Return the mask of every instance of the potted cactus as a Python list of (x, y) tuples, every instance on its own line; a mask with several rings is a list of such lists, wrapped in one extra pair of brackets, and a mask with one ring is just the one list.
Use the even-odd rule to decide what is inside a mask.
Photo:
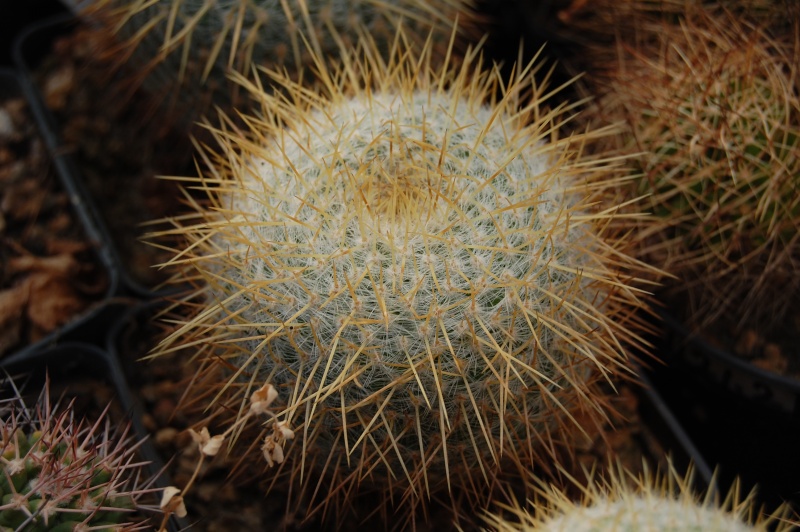
[[(166, 220), (173, 227), (152, 235), (178, 240), (172, 265), (179, 281), (193, 284), (197, 290), (177, 305), (184, 312), (174, 332), (155, 349), (154, 358), (181, 352), (198, 373), (186, 395), (207, 411), (204, 442), (219, 435), (247, 450), (241, 461), (250, 472), (266, 463), (275, 468), (264, 475), (291, 486), (291, 494), (338, 520), (355, 500), (369, 493), (384, 519), (397, 510), (410, 522), (425, 515), (432, 500), (450, 500), (456, 522), (465, 501), (484, 502), (505, 476), (547, 468), (568, 441), (593, 433), (606, 415), (597, 382), (633, 372), (625, 345), (638, 345), (643, 294), (636, 281), (639, 266), (628, 254), (631, 217), (595, 205), (615, 194), (621, 172), (616, 162), (583, 155), (582, 147), (608, 131), (559, 136), (559, 129), (573, 107), (547, 110), (543, 88), (531, 83), (532, 66), (521, 67), (511, 85), (504, 85), (496, 70), (482, 70), (475, 51), (454, 64), (434, 65), (431, 48), (406, 47), (402, 32), (388, 62), (368, 41), (333, 68), (317, 60), (320, 89), (312, 93), (283, 73), (268, 70), (265, 81), (248, 85), (262, 112), (243, 119), (248, 128), (213, 128), (220, 149), (199, 152), (208, 170), (185, 183), (207, 190), (207, 199), (191, 203), (196, 214)], [(255, 418), (267, 424), (257, 438), (243, 430)], [(579, 415), (588, 425), (575, 426)]]
[(247, 92), (229, 78), (231, 72), (249, 76), (254, 65), (285, 71), (297, 80), (310, 75), (309, 65), (315, 59), (333, 58), (354, 46), (359, 39), (375, 40), (384, 49), (390, 48), (397, 26), (405, 27), (407, 37), (421, 44), (429, 35), (439, 53), (447, 49), (456, 20), (461, 33), (477, 39), (477, 15), (469, 0), (402, 0), (394, 3), (377, 0), (308, 0), (288, 2), (238, 1), (221, 3), (163, 0), (141, 3), (112, 0), (87, 1), (80, 11), (82, 18), (98, 28), (98, 34), (112, 39), (106, 51), (127, 67), (133, 85), (142, 84), (164, 110), (185, 127), (213, 112), (216, 105), (231, 112), (248, 108)]
[[(240, 3), (241, 9), (191, 2), (126, 3), (102, 0), (82, 11), (91, 25), (84, 40), (54, 40), (57, 59), (39, 63), (41, 38), (54, 36), (43, 26), (18, 48), (18, 60), (56, 102), (66, 94), (51, 74), (71, 71), (68, 84), (81, 87), (84, 69), (68, 64), (67, 42), (88, 57), (138, 64), (137, 80), (171, 110), (179, 110), (184, 93), (193, 104), (177, 122), (195, 121), (214, 101), (228, 112), (209, 116), (196, 152), (201, 175), (158, 181), (183, 184), (185, 194), (151, 190), (153, 197), (185, 199), (189, 214), (171, 204), (159, 214), (170, 227), (151, 234), (159, 253), (172, 257), (161, 271), (192, 291), (169, 310), (171, 332), (153, 353), (158, 363), (190, 373), (180, 409), (172, 410), (175, 391), (151, 383), (152, 366), (132, 363), (142, 352), (119, 349), (129, 379), (139, 372), (148, 387), (140, 392), (153, 409), (143, 421), (161, 449), (183, 447), (191, 451), (177, 460), (184, 476), (163, 496), (162, 509), (179, 516), (185, 511), (183, 497), (231, 500), (230, 492), (199, 480), (233, 470), (234, 483), (250, 475), (289, 499), (277, 512), (313, 528), (319, 522), (342, 526), (374, 517), (379, 526), (434, 523), (476, 526), (474, 510), (508, 489), (533, 490), (519, 481), (529, 474), (560, 475), (560, 461), (575, 466), (582, 448), (607, 445), (616, 420), (614, 388), (637, 370), (629, 352), (645, 350), (645, 301), (657, 268), (646, 266), (635, 229), (651, 227), (640, 212), (649, 206), (622, 193), (630, 181), (622, 159), (604, 153), (603, 138), (616, 139), (611, 128), (593, 127), (587, 133), (571, 116), (579, 107), (553, 103), (554, 92), (539, 83), (547, 70), (532, 66), (486, 67), (449, 24), (457, 17), (469, 29), (477, 19), (467, 3), (447, 2), (446, 20), (425, 19), (427, 4), (408, 2), (401, 18), (364, 11), (373, 2), (358, 3), (364, 29), (357, 44), (340, 40), (354, 22), (326, 3), (286, 3), (277, 16), (302, 21), (307, 41), (260, 49), (235, 33), (278, 35), (284, 27), (263, 25), (265, 8), (257, 2)], [(89, 128), (118, 143), (116, 116), (142, 117), (114, 93), (87, 103), (113, 102), (112, 119), (64, 122), (63, 139), (51, 138), (57, 152), (89, 149), (109, 160), (117, 158), (84, 137)], [(127, 158), (164, 162), (157, 153), (122, 143)], [(149, 298), (163, 295), (126, 278), (124, 293)], [(111, 26), (123, 37), (109, 49), (101, 36)], [(121, 195), (109, 173), (96, 173), (114, 197)], [(138, 259), (147, 269), (156, 261), (134, 252), (115, 266)], [(174, 122), (156, 105), (154, 126)], [(245, 56), (252, 53), (264, 59), (257, 75)], [(275, 504), (258, 489), (255, 506)], [(567, 20), (582, 4), (576, 2), (560, 15)], [(257, 519), (242, 514), (241, 522), (258, 529)], [(133, 229), (127, 215), (114, 221)]]

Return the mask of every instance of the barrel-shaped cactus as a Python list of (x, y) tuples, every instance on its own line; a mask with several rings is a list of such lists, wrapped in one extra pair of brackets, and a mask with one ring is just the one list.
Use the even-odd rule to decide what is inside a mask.
[(753, 493), (741, 500), (738, 483), (734, 484), (724, 499), (712, 491), (701, 497), (692, 488), (691, 473), (681, 477), (673, 468), (665, 474), (651, 474), (646, 468), (641, 475), (636, 476), (620, 467), (608, 469), (604, 478), (590, 477), (588, 485), (577, 486), (582, 494), (581, 501), (573, 501), (568, 494), (557, 487), (537, 482), (535, 489), (538, 493), (535, 505), (524, 506), (515, 501), (508, 505), (500, 504), (500, 513), (490, 514), (486, 518), (492, 529), (501, 532), (635, 532), (677, 532), (693, 530), (708, 532), (764, 532), (768, 531), (783, 532), (795, 529), (800, 523), (794, 520), (788, 507), (781, 507), (771, 513), (756, 510)]
[[(347, 57), (341, 70), (327, 73), (321, 95), (277, 74), (269, 83), (283, 87), (279, 94), (259, 93), (264, 115), (246, 119), (250, 129), (214, 130), (221, 147), (199, 153), (209, 167), (202, 177), (186, 179), (208, 191), (207, 203), (191, 202), (197, 212), (172, 221), (177, 227), (164, 233), (183, 240), (174, 257), (178, 280), (196, 284), (197, 296), (182, 306), (192, 315), (156, 349), (155, 357), (181, 350), (199, 368), (192, 403), (217, 399), (220, 414), (249, 411), (255, 387), (274, 384), (280, 428), (291, 427), (295, 435), (276, 457), (273, 423), (264, 452), (306, 493), (336, 504), (355, 497), (357, 486), (414, 508), (442, 490), (464, 490), (481, 499), (504, 471), (537, 467), (574, 433), (574, 410), (593, 411), (599, 424), (603, 418), (602, 398), (593, 385), (599, 377), (631, 372), (624, 345), (638, 344), (636, 311), (643, 305), (633, 277), (638, 265), (627, 256), (629, 219), (618, 215), (614, 193), (621, 175), (617, 162), (583, 157), (582, 147), (605, 132), (558, 137), (567, 109), (548, 110), (544, 88), (532, 84), (532, 69), (524, 69), (506, 86), (495, 68), (482, 71), (474, 53), (455, 66), (432, 69), (429, 49), (421, 55), (401, 47), (388, 63), (370, 46)], [(224, 379), (207, 378), (216, 364)], [(211, 382), (213, 394), (201, 385)]]
[[(421, 44), (430, 36), (439, 50), (444, 51), (453, 34), (479, 38), (476, 22), (477, 16), (469, 0), (291, 0), (287, 1), (271, 0), (162, 0), (152, 1), (92, 0), (85, 3), (83, 15), (101, 34), (109, 37), (107, 52), (129, 66), (128, 74), (137, 77), (164, 108), (173, 110), (177, 119), (190, 123), (199, 119), (215, 105), (228, 110), (250, 106), (245, 92), (227, 78), (234, 72), (248, 76), (255, 66), (288, 71), (297, 79), (311, 77), (312, 56), (334, 60), (361, 38), (375, 39), (388, 53), (397, 26), (406, 28), (406, 35)], [(457, 20), (460, 31), (455, 30)]]
[(146, 493), (143, 462), (137, 461), (136, 451), (139, 445), (126, 431), (113, 430), (104, 415), (94, 422), (78, 421), (70, 404), (62, 408), (51, 403), (47, 386), (34, 408), (29, 407), (19, 396), (0, 405), (0, 439), (2, 470), (0, 477), (0, 530), (59, 531), (110, 529), (119, 530), (138, 530), (144, 528), (147, 517), (139, 508), (140, 499)]
[(627, 153), (637, 153), (642, 178), (632, 194), (651, 193), (650, 209), (661, 223), (661, 227), (649, 226), (650, 244), (642, 258), (675, 275), (668, 297), (688, 305), (687, 314), (694, 326), (710, 326), (723, 318), (738, 326), (776, 324), (800, 295), (797, 266), (800, 255), (800, 98), (798, 81), (799, 48), (795, 45), (725, 11), (691, 8), (680, 25), (664, 25), (647, 46), (624, 54), (610, 71), (612, 82), (599, 107), (602, 120), (624, 120), (628, 126), (618, 145)]

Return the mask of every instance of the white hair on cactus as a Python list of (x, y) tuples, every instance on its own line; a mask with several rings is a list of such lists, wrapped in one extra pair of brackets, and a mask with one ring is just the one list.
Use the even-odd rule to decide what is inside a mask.
[[(247, 297), (229, 302), (225, 311), (249, 323), (260, 323), (259, 333), (243, 343), (243, 361), (265, 348), (263, 337), (273, 335), (268, 348), (283, 355), (280, 364), (261, 363), (261, 372), (270, 373), (272, 382), (287, 384), (303, 373), (321, 391), (342, 380), (349, 362), (362, 355), (376, 358), (373, 364), (344, 388), (347, 402), (355, 404), (368, 399), (390, 383), (404, 383), (407, 396), (393, 397), (391, 407), (399, 412), (414, 412), (414, 404), (443, 409), (447, 421), (459, 415), (460, 403), (443, 398), (461, 397), (489, 403), (499, 391), (477, 385), (464, 376), (475, 370), (485, 379), (492, 370), (475, 343), (515, 356), (509, 369), (519, 376), (507, 384), (513, 392), (526, 396), (528, 410), (535, 415), (545, 410), (543, 396), (568, 383), (579, 386), (594, 365), (590, 346), (571, 347), (559, 337), (559, 330), (576, 330), (601, 325), (603, 292), (582, 271), (593, 271), (586, 224), (571, 218), (582, 213), (570, 210), (580, 197), (567, 191), (577, 178), (550, 171), (561, 147), (535, 141), (508, 138), (520, 129), (513, 118), (448, 94), (432, 95), (419, 91), (411, 95), (375, 94), (369, 99), (353, 98), (309, 114), (249, 162), (250, 170), (227, 199), (230, 213), (244, 220), (214, 235), (215, 244), (229, 253), (217, 274), (235, 286), (257, 287), (265, 301), (256, 304)], [(544, 326), (540, 316), (552, 317), (571, 291), (576, 313), (564, 313), (559, 326)], [(317, 405), (333, 411), (341, 409), (340, 398), (332, 395)], [(542, 363), (566, 368), (564, 376), (542, 372)], [(500, 418), (484, 420), (495, 436), (502, 433)], [(229, 297), (228, 287), (211, 293), (214, 301)], [(503, 429), (523, 438), (525, 425)], [(341, 425), (338, 416), (326, 415), (325, 424)], [(476, 435), (482, 430), (477, 418), (470, 425)], [(364, 432), (354, 429), (349, 439), (358, 441)], [(435, 353), (435, 372), (426, 362)], [(537, 349), (548, 353), (537, 363)], [(291, 325), (291, 334), (278, 333)], [(469, 432), (460, 435), (468, 444)]]
[(590, 506), (579, 508), (572, 512), (559, 516), (539, 529), (543, 532), (582, 532), (586, 531), (631, 532), (677, 532), (691, 530), (714, 532), (745, 532), (757, 530), (733, 515), (711, 508), (698, 505), (688, 505), (683, 501), (657, 496), (639, 496), (621, 500), (599, 500)]

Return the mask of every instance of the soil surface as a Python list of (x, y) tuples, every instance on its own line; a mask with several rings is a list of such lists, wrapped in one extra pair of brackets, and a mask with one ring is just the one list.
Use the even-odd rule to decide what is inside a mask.
[(67, 323), (80, 318), (92, 305), (103, 299), (108, 288), (108, 274), (98, 259), (92, 242), (87, 239), (68, 195), (61, 188), (44, 145), (38, 134), (24, 99), (20, 96), (0, 101), (0, 356), (38, 341)]
[(766, 332), (755, 328), (745, 328), (718, 326), (709, 333), (703, 335), (704, 340), (717, 347), (733, 353), (757, 367), (780, 375), (800, 380), (800, 312), (788, 317), (781, 323)]
[(35, 78), (47, 106), (55, 116), (64, 151), (72, 156), (94, 204), (110, 234), (111, 242), (119, 257), (125, 276), (143, 287), (152, 288), (167, 279), (155, 266), (171, 255), (141, 240), (148, 229), (144, 224), (175, 214), (180, 210), (181, 195), (175, 182), (156, 177), (162, 175), (195, 175), (189, 136), (165, 126), (159, 119), (157, 107), (139, 90), (131, 77), (97, 52), (101, 47), (96, 35), (79, 25), (75, 30), (55, 39), (51, 50), (35, 68)]

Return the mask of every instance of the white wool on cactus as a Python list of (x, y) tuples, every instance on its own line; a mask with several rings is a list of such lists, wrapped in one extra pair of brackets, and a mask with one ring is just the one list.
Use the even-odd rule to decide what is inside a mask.
[(589, 471), (586, 481), (579, 481), (568, 475), (581, 495), (580, 501), (573, 500), (575, 490), (549, 484), (530, 476), (532, 490), (537, 493), (535, 507), (531, 499), (524, 508), (513, 496), (507, 503), (495, 501), (495, 506), (501, 513), (487, 513), (485, 519), (492, 529), (501, 532), (681, 532), (689, 531), (720, 532), (776, 531), (785, 532), (796, 529), (798, 522), (789, 505), (782, 505), (768, 513), (757, 506), (754, 491), (742, 498), (740, 481), (735, 480), (727, 492), (721, 492), (715, 477), (705, 495), (696, 491), (691, 466), (683, 476), (669, 462), (667, 471), (653, 474), (645, 462), (641, 473), (635, 474), (618, 462), (609, 466), (602, 475)]
[[(259, 353), (279, 353), (279, 362), (266, 355), (259, 371), (285, 386), (299, 376), (314, 381), (314, 404), (331, 431), (343, 425), (342, 406), (363, 403), (370, 420), (389, 390), (402, 387), (402, 393), (393, 394), (388, 407), (407, 416), (417, 410), (426, 424), (440, 427), (424, 436), (456, 439), (467, 445), (474, 439), (490, 454), (500, 454), (500, 445), (485, 444), (505, 435), (515, 441), (526, 436), (527, 424), (487, 414), (486, 406), (524, 399), (527, 416), (541, 416), (558, 388), (581, 385), (596, 364), (590, 331), (604, 325), (603, 302), (608, 296), (607, 288), (593, 281), (599, 268), (592, 253), (594, 234), (584, 212), (574, 210), (582, 196), (570, 190), (577, 182), (576, 175), (553, 168), (564, 148), (531, 138), (513, 138), (520, 126), (486, 105), (471, 105), (466, 98), (416, 91), (411, 94), (374, 94), (369, 98), (351, 98), (304, 116), (238, 170), (242, 180), (220, 201), (231, 223), (217, 230), (212, 242), (228, 254), (214, 275), (227, 280), (210, 291), (213, 301), (225, 301), (225, 313), (256, 326), (242, 343), (244, 361)], [(391, 425), (380, 422), (369, 432), (383, 442)], [(364, 427), (352, 428), (347, 440), (363, 444)], [(416, 435), (407, 438), (410, 450), (419, 451)], [(454, 425), (466, 405), (471, 415)], [(230, 298), (242, 288), (251, 296)]]
[(537, 530), (547, 532), (680, 532), (693, 530), (711, 532), (746, 532), (758, 530), (733, 514), (711, 507), (657, 495), (640, 496), (616, 500), (598, 500), (590, 506), (577, 508), (573, 511), (555, 518)]

